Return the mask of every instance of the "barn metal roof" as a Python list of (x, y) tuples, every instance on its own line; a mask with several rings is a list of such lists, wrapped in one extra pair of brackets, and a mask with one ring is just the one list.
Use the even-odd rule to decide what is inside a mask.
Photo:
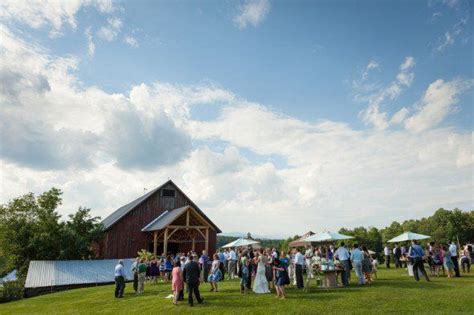
[(163, 212), (163, 213), (148, 224), (142, 229), (143, 232), (147, 232), (159, 230), (164, 228), (170, 224), (175, 220), (181, 215), (186, 212), (187, 209), (192, 208), (189, 206), (186, 206), (172, 210)]
[[(103, 283), (114, 282), (114, 269), (119, 260), (115, 259), (107, 259), (105, 260), (85, 260), (51, 261), (30, 261), (26, 280), (25, 284), (25, 288), (45, 287), (80, 284)], [(134, 259), (124, 259), (124, 269), (127, 279), (133, 279), (131, 268)]]
[(106, 229), (110, 228), (110, 227), (129, 212), (148, 198), (164, 186), (170, 182), (168, 180), (168, 182), (152, 190), (144, 195), (129, 203), (119, 208), (103, 220), (102, 223)]
[(186, 195), (172, 180), (168, 180), (168, 181), (144, 195), (129, 203), (121, 207), (105, 218), (102, 222), (106, 230), (108, 229), (136, 207), (145, 201), (151, 196), (159, 190), (166, 186), (166, 185), (171, 184), (182, 194), (188, 199), (195, 210), (202, 216), (211, 223), (211, 224), (215, 229), (217, 233), (221, 233), (221, 231), (203, 212), (190, 198), (186, 196)]

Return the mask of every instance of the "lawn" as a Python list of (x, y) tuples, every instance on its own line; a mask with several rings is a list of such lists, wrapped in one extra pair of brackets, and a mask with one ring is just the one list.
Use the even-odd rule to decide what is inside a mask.
[(113, 286), (104, 286), (71, 290), (41, 296), (0, 305), (0, 314), (89, 314), (93, 313), (108, 314), (186, 314), (190, 313), (223, 314), (264, 314), (268, 315), (288, 313), (292, 314), (343, 313), (383, 313), (387, 312), (437, 314), (441, 313), (452, 314), (474, 314), (474, 273), (458, 278), (449, 279), (445, 277), (432, 278), (432, 282), (421, 281), (417, 282), (406, 274), (405, 270), (392, 270), (380, 269), (379, 278), (373, 285), (359, 287), (353, 282), (350, 287), (330, 290), (318, 289), (314, 287), (307, 293), (294, 289), (288, 289), (288, 298), (284, 300), (276, 299), (275, 294), (261, 295), (250, 294), (246, 296), (239, 294), (239, 283), (235, 281), (225, 281), (220, 283), (220, 293), (210, 293), (208, 285), (201, 285), (201, 292), (205, 299), (204, 304), (190, 308), (183, 302), (178, 306), (173, 306), (170, 300), (165, 298), (170, 292), (170, 284), (147, 285), (144, 295), (137, 296), (133, 293), (131, 284), (127, 284), (124, 299), (114, 299), (113, 294)]

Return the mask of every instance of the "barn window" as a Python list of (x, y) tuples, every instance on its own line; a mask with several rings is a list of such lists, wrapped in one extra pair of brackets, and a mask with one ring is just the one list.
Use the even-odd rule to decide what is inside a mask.
[(162, 196), (167, 197), (175, 197), (175, 190), (169, 189), (163, 189), (162, 192)]

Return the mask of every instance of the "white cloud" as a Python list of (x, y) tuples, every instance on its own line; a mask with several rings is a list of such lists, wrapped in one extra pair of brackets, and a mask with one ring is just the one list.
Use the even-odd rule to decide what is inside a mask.
[(442, 0), (442, 3), (446, 5), (451, 8), (455, 8), (459, 5), (460, 1), (458, 0)]
[[(368, 125), (373, 125), (376, 129), (383, 130), (390, 126), (390, 122), (387, 117), (387, 113), (380, 110), (380, 106), (387, 101), (393, 101), (400, 95), (404, 88), (409, 87), (412, 83), (414, 79), (414, 74), (412, 70), (415, 64), (415, 59), (409, 55), (399, 67), (399, 72), (396, 77), (396, 80), (392, 81), (389, 85), (378, 89), (374, 92), (370, 90), (368, 95), (360, 95), (360, 93), (365, 91), (359, 89), (359, 86), (364, 86), (364, 84), (354, 85), (353, 83), (353, 88), (356, 88), (357, 93), (355, 99), (360, 101), (360, 100), (368, 102), (368, 107), (359, 113), (359, 117)], [(364, 76), (365, 72), (361, 75), (364, 82)], [(368, 71), (368, 65), (365, 70)], [(398, 117), (393, 121), (397, 121)]]
[(138, 48), (139, 46), (138, 42), (134, 37), (130, 36), (127, 36), (124, 38), (124, 42), (130, 46), (134, 48)]
[(409, 110), (406, 108), (404, 107), (401, 109), (393, 115), (390, 121), (390, 124), (397, 125), (402, 123), (405, 119), (409, 113)]
[(92, 6), (102, 13), (110, 13), (114, 11), (115, 7), (111, 0), (94, 1), (88, 0), (48, 1), (33, 1), (11, 0), (0, 1), (0, 17), (5, 21), (18, 21), (36, 29), (47, 26), (52, 26), (49, 35), (53, 37), (61, 36), (63, 26), (66, 25), (75, 30), (77, 26), (76, 15), (82, 7)]
[[(181, 85), (158, 82), (132, 86), (129, 93), (110, 94), (98, 87), (88, 86), (78, 81), (74, 74), (80, 64), (77, 58), (52, 56), (44, 49), (16, 37), (0, 25), (0, 74), (4, 85), (0, 86), (0, 120), (2, 143), (0, 154), (0, 203), (29, 191), (39, 193), (53, 186), (64, 189), (64, 202), (60, 209), (61, 214), (68, 214), (81, 205), (91, 207), (94, 214), (104, 216), (143, 193), (144, 188), (150, 189), (171, 178), (225, 231), (256, 231), (263, 235), (299, 233), (310, 229), (333, 229), (371, 224), (377, 226), (388, 224), (392, 221), (425, 215), (442, 206), (472, 206), (472, 133), (434, 126), (416, 133), (403, 129), (380, 131), (376, 129), (358, 130), (345, 123), (330, 121), (307, 122), (276, 112), (264, 105), (250, 102), (214, 84)], [(193, 106), (214, 106), (219, 113), (217, 118), (204, 121), (198, 120), (192, 114)], [(448, 81), (432, 89), (426, 99), (432, 104)], [(286, 231), (283, 227), (292, 225), (299, 231)], [(274, 157), (283, 161), (278, 167), (273, 161)], [(457, 98), (444, 96), (448, 101)]]
[(468, 23), (470, 16), (466, 15), (460, 19), (452, 28), (444, 33), (444, 35), (439, 38), (434, 51), (440, 52), (444, 51), (455, 44), (456, 40), (463, 39), (461, 40), (466, 41), (468, 37), (464, 35), (466, 27), (468, 26)]
[(443, 40), (441, 40), (440, 44), (435, 48), (439, 51), (442, 51), (448, 47), (454, 44), (454, 39), (452, 35), (451, 36), (451, 32), (447, 31), (448, 32), (445, 32)]
[(234, 23), (238, 28), (243, 29), (250, 25), (255, 27), (262, 23), (266, 17), (270, 10), (270, 2), (267, 0), (246, 0), (245, 3), (241, 4), (238, 9), (238, 13), (233, 19)]
[(90, 27), (86, 29), (85, 34), (87, 39), (88, 47), (87, 45), (88, 51), (88, 55), (89, 57), (93, 57), (95, 53), (95, 44), (93, 40), (92, 32)]
[(118, 18), (114, 17), (112, 18), (108, 18), (107, 20), (107, 24), (101, 27), (97, 33), (98, 36), (102, 39), (110, 42), (111, 41), (115, 40), (122, 28), (122, 21)]
[(363, 73), (362, 74), (362, 81), (366, 81), (368, 78), (369, 73), (371, 70), (380, 68), (380, 64), (373, 60), (371, 60), (367, 65)]
[[(166, 104), (153, 102), (142, 104), (135, 88), (130, 95), (108, 94), (95, 87), (83, 88), (73, 74), (79, 62), (73, 58), (59, 58), (51, 56), (41, 49), (16, 38), (5, 28), (0, 28), (2, 40), (1, 49), (1, 68), (6, 71), (0, 73), (9, 83), (2, 88), (0, 98), (8, 106), (3, 106), (0, 111), (2, 117), (1, 134), (5, 136), (4, 145), (0, 148), (3, 158), (31, 168), (46, 169), (88, 168), (105, 161), (115, 163), (120, 167), (135, 168), (153, 168), (178, 161), (186, 156), (191, 148), (189, 136), (177, 128), (170, 115), (165, 112)], [(142, 111), (145, 105), (153, 109), (146, 113)], [(160, 93), (156, 88), (150, 88), (155, 93)], [(196, 98), (202, 97), (198, 92)]]
[(458, 101), (458, 95), (473, 86), (474, 80), (462, 80), (458, 79), (446, 82), (443, 80), (439, 79), (431, 83), (420, 102), (416, 113), (405, 121), (405, 127), (409, 130), (417, 132), (425, 130), (437, 125), (448, 115), (453, 112)]

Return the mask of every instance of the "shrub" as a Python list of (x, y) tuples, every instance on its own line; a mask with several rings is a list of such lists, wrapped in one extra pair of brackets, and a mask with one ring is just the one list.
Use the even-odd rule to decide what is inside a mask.
[(4, 303), (12, 301), (21, 299), (23, 297), (24, 289), (24, 282), (20, 280), (16, 280), (14, 281), (8, 281), (3, 283), (3, 288), (0, 288), (0, 303)]

